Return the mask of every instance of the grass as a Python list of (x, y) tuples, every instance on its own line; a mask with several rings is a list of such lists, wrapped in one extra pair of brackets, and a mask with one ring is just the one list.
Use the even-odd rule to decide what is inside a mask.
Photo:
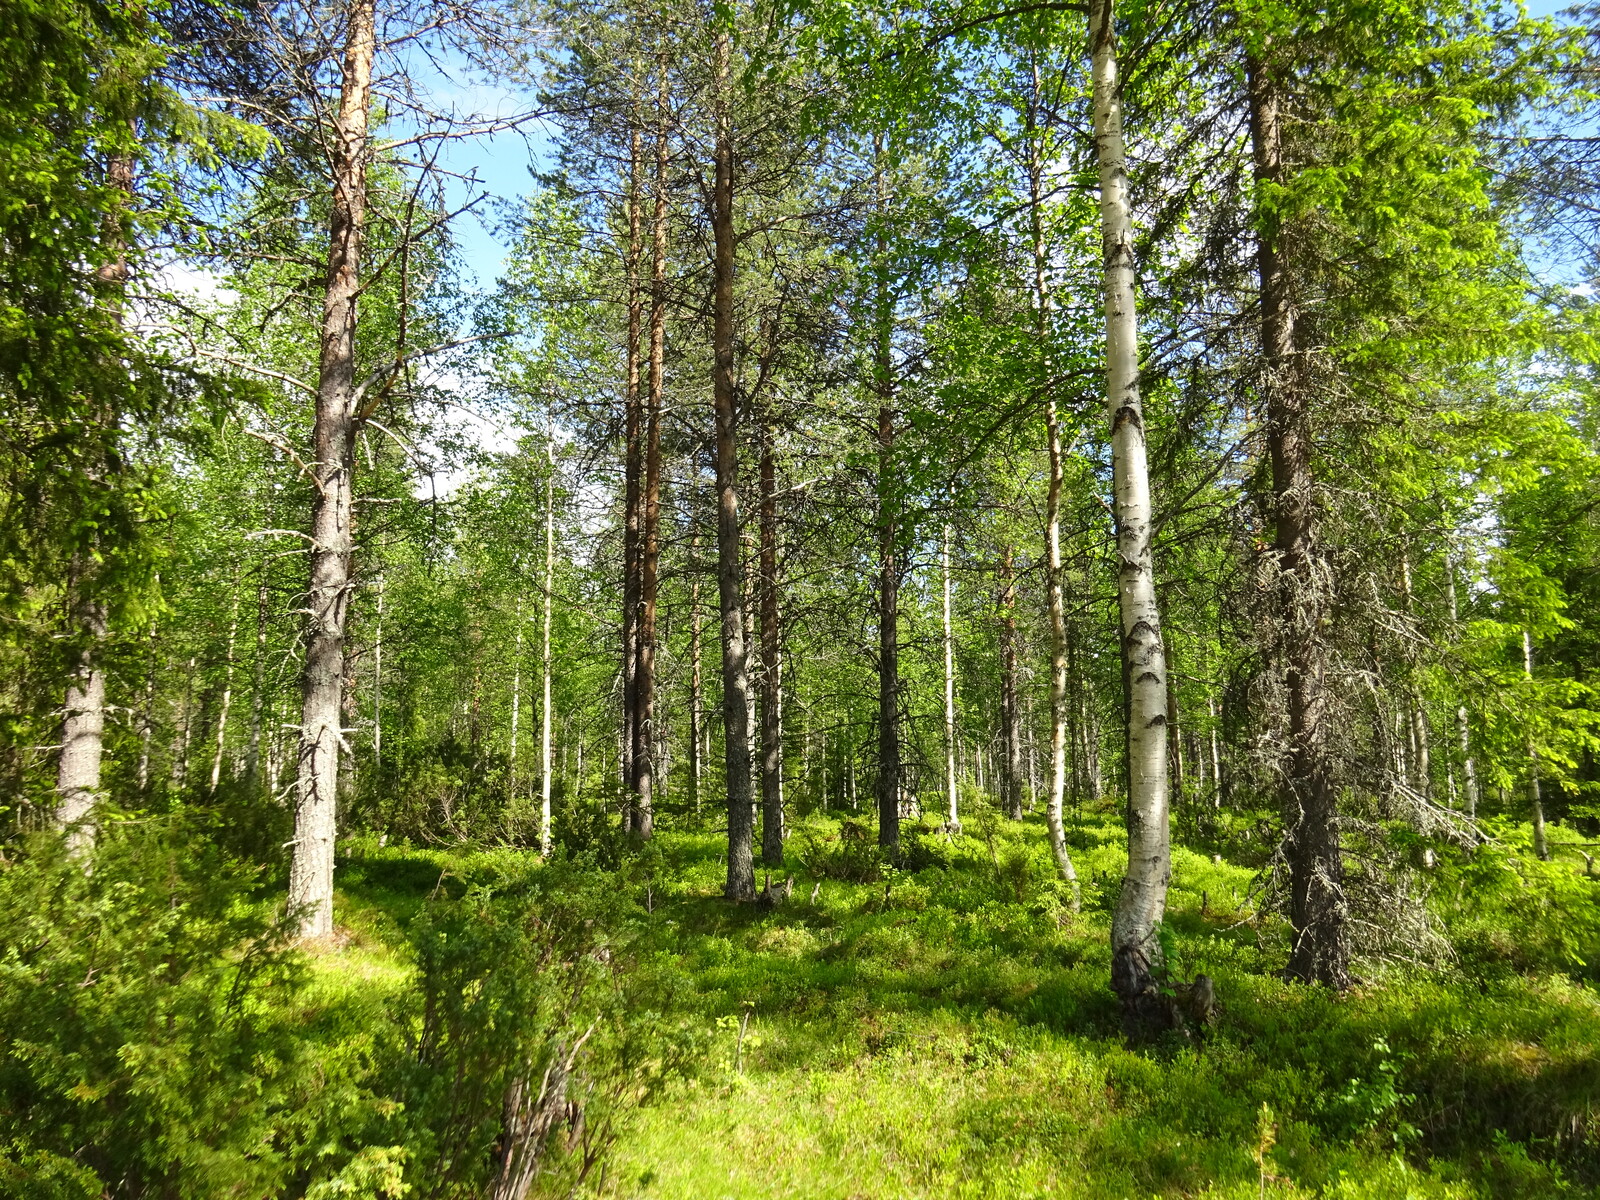
[[(1182, 1197), (1477, 1197), (1590, 1195), (1600, 1178), (1600, 1002), (1575, 963), (1560, 971), (1497, 959), (1493, 948), (1455, 969), (1381, 971), (1345, 997), (1280, 981), (1287, 936), (1278, 921), (1255, 917), (1246, 901), (1254, 869), (1178, 848), (1167, 926), (1177, 976), (1213, 975), (1223, 1008), (1205, 1038), (1130, 1051), (1107, 982), (1109, 911), (1124, 852), (1112, 813), (1085, 816), (1072, 836), (1085, 899), (1076, 915), (1051, 871), (1042, 823), (981, 816), (953, 842), (928, 832), (910, 840), (916, 868), (857, 883), (824, 876), (856, 853), (836, 818), (808, 817), (793, 833), (786, 870), (797, 877), (792, 901), (774, 911), (722, 901), (723, 845), (716, 833), (663, 832), (616, 875), (634, 904), (627, 928), (613, 931), (618, 954), (630, 964), (630, 1001), (696, 1030), (702, 1049), (694, 1070), (665, 1100), (635, 1112), (590, 1194), (639, 1198)], [(317, 958), (328, 987), (373, 990), (405, 977), (407, 927), (429, 894), (492, 878), (525, 858), (516, 850), (465, 854), (355, 842), (341, 868), (339, 910), (349, 943)], [(1489, 917), (1458, 902), (1442, 916), (1481, 933)], [(1445, 865), (1435, 894), (1460, 896)]]

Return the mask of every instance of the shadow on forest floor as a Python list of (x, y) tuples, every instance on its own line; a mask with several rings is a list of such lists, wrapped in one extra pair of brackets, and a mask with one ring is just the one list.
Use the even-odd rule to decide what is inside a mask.
[[(703, 1075), (683, 1098), (647, 1111), (621, 1144), (607, 1196), (1282, 1195), (1446, 1197), (1577, 1194), (1600, 1179), (1599, 1005), (1592, 990), (1557, 971), (1519, 972), (1481, 962), (1471, 971), (1388, 970), (1344, 997), (1278, 979), (1287, 944), (1281, 923), (1248, 910), (1252, 870), (1178, 847), (1165, 934), (1176, 978), (1207, 972), (1217, 981), (1222, 1016), (1206, 1037), (1133, 1052), (1120, 1042), (1118, 1009), (1107, 985), (1109, 917), (1122, 854), (1113, 816), (1089, 813), (1074, 833), (1084, 908), (1075, 914), (1052, 870), (1040, 822), (974, 821), (964, 837), (916, 834), (918, 870), (850, 867), (861, 879), (829, 878), (845, 840), (838, 821), (815, 817), (796, 828), (787, 865), (773, 879), (796, 877), (792, 900), (774, 910), (722, 900), (723, 846), (719, 833), (666, 833), (625, 861), (616, 882), (636, 904), (622, 950), (634, 964), (634, 1002), (700, 1028), (711, 1047)], [(341, 865), (340, 885), (354, 918), (393, 944), (436, 888), (456, 893), (529, 856), (512, 850), (466, 854), (366, 846)]]

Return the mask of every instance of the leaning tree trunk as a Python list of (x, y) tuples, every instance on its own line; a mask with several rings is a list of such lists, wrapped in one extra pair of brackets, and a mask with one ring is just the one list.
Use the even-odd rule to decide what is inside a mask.
[(374, 0), (351, 0), (340, 102), (331, 140), (333, 194), (329, 225), (329, 252), (311, 466), (313, 477), (312, 529), (295, 825), (288, 902), (304, 938), (332, 933), (334, 853), (344, 675), (344, 641), (351, 577), (354, 442), (356, 431), (356, 326), (360, 290), (360, 248), (366, 208), (367, 138), (375, 41)]
[(716, 35), (714, 180), (712, 200), (713, 260), (713, 395), (716, 431), (715, 442), (718, 507), (718, 582), (723, 668), (723, 709), (728, 827), (726, 898), (737, 901), (755, 899), (751, 781), (748, 653), (743, 612), (734, 367), (734, 294), (733, 147), (730, 68), (731, 40), (726, 28)]
[[(107, 607), (96, 591), (91, 553), (75, 553), (69, 585), (77, 643), (62, 710), (61, 748), (57, 766), (55, 825), (66, 832), (67, 846), (74, 855), (84, 854), (93, 844), (97, 830), (94, 810), (100, 791), (104, 736), (106, 675), (102, 659), (109, 630)], [(107, 165), (108, 181), (118, 200), (105, 215), (103, 226), (109, 257), (96, 273), (102, 304), (111, 322), (120, 328), (129, 272), (124, 227), (133, 189), (134, 161), (128, 154), (116, 154)], [(109, 437), (114, 423), (108, 414), (103, 416), (103, 436)]]
[(1112, 983), (1132, 1021), (1148, 1024), (1152, 982), (1165, 968), (1156, 931), (1163, 917), (1170, 874), (1166, 667), (1153, 570), (1151, 495), (1139, 377), (1132, 220), (1129, 201), (1112, 0), (1093, 0), (1090, 19), (1094, 124), (1102, 217), (1106, 335), (1106, 400), (1111, 436), (1123, 664), (1126, 686), (1128, 864), (1112, 923)]
[[(1316, 559), (1308, 390), (1296, 344), (1290, 265), (1281, 225), (1264, 213), (1258, 248), (1267, 429), (1272, 471), (1280, 625), (1285, 643), (1285, 683), (1288, 694), (1290, 757), (1286, 804), (1291, 920), (1295, 937), (1288, 967), (1291, 976), (1340, 988), (1349, 986), (1349, 939), (1336, 797), (1326, 743), (1326, 650), (1321, 630), (1325, 607)], [(1247, 64), (1251, 138), (1257, 186), (1282, 186), (1284, 175), (1277, 89), (1266, 65), (1253, 57)]]

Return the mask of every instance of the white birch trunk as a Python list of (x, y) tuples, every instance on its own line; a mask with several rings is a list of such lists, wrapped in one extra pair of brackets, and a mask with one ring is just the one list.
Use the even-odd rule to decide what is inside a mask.
[[(1465, 705), (1458, 704), (1455, 711), (1459, 747), (1462, 760), (1466, 815), (1471, 820), (1475, 820), (1479, 796), (1479, 787), (1474, 759), (1471, 748), (1469, 713)], [(1452, 631), (1457, 629), (1459, 621), (1455, 564), (1447, 561), (1448, 598)]]
[(233, 680), (235, 665), (235, 650), (238, 625), (239, 593), (239, 579), (236, 571), (225, 657), (225, 676), (223, 693), (216, 733), (214, 751), (209, 780), (209, 791), (214, 794), (219, 786), (226, 739), (226, 734), (233, 695)]
[(1131, 999), (1130, 985), (1159, 972), (1164, 965), (1156, 930), (1163, 917), (1170, 874), (1166, 667), (1153, 573), (1151, 494), (1140, 390), (1132, 225), (1126, 169), (1113, 0), (1092, 0), (1090, 20), (1094, 124), (1103, 237), (1106, 334), (1106, 400), (1111, 439), (1123, 663), (1127, 684), (1128, 864), (1112, 925), (1113, 977), (1125, 1001)]
[(946, 744), (945, 783), (947, 803), (947, 824), (952, 833), (960, 831), (960, 824), (958, 807), (954, 664), (954, 642), (952, 630), (950, 556), (951, 527), (947, 522), (944, 527), (941, 564), (942, 570), (945, 740)]
[[(1527, 744), (1528, 764), (1527, 794), (1531, 812), (1535, 856), (1541, 860), (1548, 861), (1550, 857), (1547, 843), (1541, 784), (1537, 753), (1530, 737)], [(1527, 680), (1531, 683), (1533, 679), (1533, 652), (1530, 634), (1526, 630), (1522, 633), (1525, 673)]]
[[(547, 447), (548, 469), (546, 486), (545, 553), (543, 592), (542, 663), (540, 848), (542, 855), (548, 856), (552, 846), (552, 813), (551, 808), (552, 786), (552, 616), (554, 537), (553, 514), (555, 462), (555, 442), (552, 428)], [(581, 742), (579, 756), (581, 774)]]

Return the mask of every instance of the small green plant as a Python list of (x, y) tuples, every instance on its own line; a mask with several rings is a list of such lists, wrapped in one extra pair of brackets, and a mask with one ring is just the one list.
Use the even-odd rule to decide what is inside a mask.
[(1334, 1108), (1339, 1118), (1351, 1133), (1377, 1133), (1397, 1149), (1419, 1137), (1419, 1130), (1403, 1118), (1402, 1113), (1415, 1097), (1402, 1091), (1399, 1082), (1406, 1057), (1395, 1053), (1381, 1035), (1371, 1043), (1375, 1058), (1370, 1075), (1351, 1078), (1334, 1099)]

